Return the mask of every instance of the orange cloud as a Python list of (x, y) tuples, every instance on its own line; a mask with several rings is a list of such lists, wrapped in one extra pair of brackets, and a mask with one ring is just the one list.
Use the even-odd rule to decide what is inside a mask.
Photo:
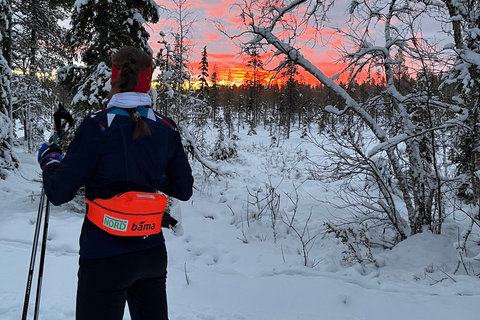
[(212, 33), (211, 32), (207, 32), (202, 34), (202, 38), (203, 38), (208, 42), (212, 41), (219, 40), (223, 37), (218, 34)]
[[(228, 30), (237, 30), (242, 23), (238, 9), (230, 6), (235, 0), (222, 1), (218, 0), (200, 0), (193, 2), (187, 3), (186, 10), (192, 13), (189, 22), (193, 21), (189, 44), (194, 46), (189, 58), (192, 72), (197, 73), (203, 47), (207, 46), (210, 75), (213, 71), (213, 66), (217, 64), (219, 80), (227, 80), (229, 73), (238, 85), (242, 83), (246, 72), (246, 63), (248, 58), (240, 54), (242, 48), (218, 30), (214, 20), (219, 18)], [(313, 39), (314, 30), (307, 30), (301, 38), (297, 38), (297, 45), (301, 46), (301, 54), (329, 77), (341, 71), (344, 67), (334, 61), (338, 61), (338, 54), (334, 50), (342, 45), (342, 41), (337, 32), (330, 29), (321, 30), (319, 39)], [(172, 22), (167, 19), (168, 15), (164, 13), (159, 23), (152, 28), (150, 44), (155, 54), (162, 46), (156, 42), (162, 38), (158, 35), (159, 30), (172, 31)], [(262, 62), (273, 61), (264, 67), (271, 70), (283, 57), (272, 58), (273, 52), (261, 53)], [(300, 70), (306, 81), (317, 84), (318, 80), (305, 71)], [(169, 7), (172, 11), (176, 10), (172, 0), (158, 4)], [(168, 36), (167, 41), (173, 41)]]

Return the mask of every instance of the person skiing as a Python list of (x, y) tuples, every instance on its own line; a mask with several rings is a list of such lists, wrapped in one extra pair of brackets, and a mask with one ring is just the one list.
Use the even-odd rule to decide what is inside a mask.
[(69, 127), (69, 129), (73, 127), (74, 120), (71, 114), (66, 110), (61, 102), (57, 102), (55, 105), (54, 110), (54, 141), (57, 141), (64, 134), (62, 124), (62, 120), (64, 120), (68, 123)]
[(175, 123), (170, 119), (151, 110), (151, 98), (149, 94), (153, 69), (153, 57), (139, 49), (128, 47), (119, 50), (112, 56), (112, 94), (106, 108), (84, 118), (77, 130), (63, 160), (60, 148), (56, 144), (42, 146), (38, 153), (38, 160), (43, 172), (43, 183), (48, 200), (55, 206), (72, 200), (80, 187), (85, 186), (87, 213), (81, 230), (76, 311), (76, 320), (122, 320), (126, 301), (132, 320), (168, 320), (166, 292), (167, 257), (164, 237), (159, 226), (167, 198), (156, 191), (186, 202), (192, 196), (193, 188), (192, 172)]

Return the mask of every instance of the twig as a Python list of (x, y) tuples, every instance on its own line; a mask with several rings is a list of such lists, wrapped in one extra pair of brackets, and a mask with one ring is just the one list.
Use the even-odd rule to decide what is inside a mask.
[(186, 262), (184, 265), (184, 272), (187, 285), (191, 284), (190, 283), (190, 280), (187, 273)]
[(437, 267), (438, 270), (443, 273), (449, 278), (452, 280), (452, 281), (457, 282), (454, 278), (449, 275), (444, 271)]

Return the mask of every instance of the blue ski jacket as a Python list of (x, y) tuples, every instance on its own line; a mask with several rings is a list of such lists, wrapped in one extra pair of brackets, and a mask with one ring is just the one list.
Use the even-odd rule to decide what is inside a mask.
[[(131, 191), (154, 192), (158, 190), (169, 196), (185, 201), (191, 197), (193, 182), (192, 172), (175, 123), (170, 119), (162, 116), (147, 107), (137, 107), (142, 119), (150, 126), (151, 135), (134, 140), (133, 135), (136, 123), (124, 108), (108, 107), (84, 118), (67, 150), (65, 157), (61, 162), (48, 165), (43, 172), (44, 188), (49, 201), (56, 206), (73, 199), (80, 187), (85, 186), (85, 196), (90, 200), (98, 198), (107, 199), (121, 193)], [(112, 235), (94, 225), (89, 219), (85, 217), (80, 237), (80, 255), (85, 258), (101, 258), (149, 248), (162, 244), (164, 240), (162, 232), (146, 237), (125, 237)]]

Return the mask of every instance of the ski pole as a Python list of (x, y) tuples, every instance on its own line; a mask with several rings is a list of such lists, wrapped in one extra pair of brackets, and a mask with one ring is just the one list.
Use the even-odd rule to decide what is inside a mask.
[[(50, 203), (46, 195), (44, 187), (42, 186), (41, 198), (40, 200), (34, 237), (31, 256), (25, 296), (22, 320), (26, 320), (28, 312), (28, 308), (34, 272), (36, 255), (43, 212), (43, 208), (45, 207), (45, 217), (42, 240), (40, 261), (35, 304), (34, 316), (34, 320), (38, 319), (40, 303), (41, 289), (43, 281), (43, 276), (46, 248), (50, 210)], [(57, 143), (58, 138), (54, 135), (53, 143)]]
[[(49, 220), (50, 210), (50, 203), (47, 197), (45, 196), (46, 201), (45, 210), (45, 216), (43, 232), (39, 265), (39, 269), (37, 287), (35, 304), (34, 315), (34, 320), (37, 320), (39, 315), (40, 302), (41, 292), (43, 280), (44, 266), (45, 262), (46, 248), (48, 233)], [(57, 143), (57, 139), (54, 135), (53, 143)]]
[(40, 259), (39, 268), (38, 280), (35, 305), (34, 320), (38, 319), (40, 303), (41, 289), (42, 287), (45, 258), (47, 238), (48, 232), (49, 219), (50, 211), (50, 203), (47, 197), (46, 202), (44, 228), (42, 242)]
[(26, 320), (27, 316), (28, 308), (34, 272), (35, 263), (36, 255), (38, 244), (39, 236), (42, 220), (43, 210), (46, 197), (45, 192), (42, 186), (42, 191), (38, 210), (35, 230), (30, 261), (30, 263), (27, 281), (24, 303), (23, 311), (22, 320)]

